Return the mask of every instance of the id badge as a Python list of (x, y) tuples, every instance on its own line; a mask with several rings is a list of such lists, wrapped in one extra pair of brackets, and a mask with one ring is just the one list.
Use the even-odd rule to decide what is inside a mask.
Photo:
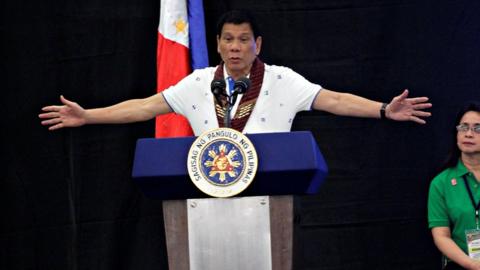
[(468, 249), (469, 257), (475, 260), (479, 260), (480, 262), (480, 230), (478, 229), (475, 229), (471, 230), (466, 230), (465, 232)]

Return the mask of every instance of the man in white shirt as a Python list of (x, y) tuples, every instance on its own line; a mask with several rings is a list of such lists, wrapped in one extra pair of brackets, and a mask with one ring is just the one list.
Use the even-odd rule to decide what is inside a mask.
[(174, 111), (187, 117), (196, 135), (210, 129), (224, 126), (225, 110), (227, 105), (228, 93), (223, 93), (219, 98), (215, 98), (210, 89), (211, 80), (225, 80), (228, 86), (231, 77), (234, 81), (244, 77), (249, 77), (251, 86), (246, 93), (237, 98), (231, 114), (231, 127), (245, 133), (280, 132), (289, 131), (295, 114), (300, 111), (313, 109), (326, 111), (338, 115), (374, 118), (386, 118), (399, 121), (413, 121), (424, 125), (423, 117), (430, 117), (430, 113), (423, 110), (432, 106), (427, 97), (408, 98), (408, 89), (387, 104), (374, 101), (350, 94), (332, 91), (310, 82), (290, 69), (285, 67), (266, 65), (258, 58), (261, 48), (262, 40), (255, 21), (248, 13), (240, 11), (232, 11), (222, 15), (217, 27), (217, 50), (223, 62), (218, 66), (195, 71), (175, 85), (162, 92), (146, 98), (129, 100), (104, 108), (85, 109), (76, 103), (68, 100), (61, 96), (62, 105), (54, 105), (41, 108), (44, 112), (39, 115), (43, 124), (54, 130), (66, 127), (76, 127), (88, 124), (117, 123), (128, 123), (149, 120), (156, 116)]

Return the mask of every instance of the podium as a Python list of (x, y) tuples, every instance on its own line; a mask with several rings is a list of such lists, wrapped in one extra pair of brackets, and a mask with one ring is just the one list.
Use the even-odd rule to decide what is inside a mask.
[(173, 270), (202, 269), (256, 269), (292, 269), (293, 221), (293, 195), (315, 194), (326, 176), (328, 170), (324, 159), (311, 133), (307, 132), (288, 132), (284, 133), (246, 134), (256, 149), (258, 157), (258, 169), (254, 180), (246, 190), (241, 193), (242, 197), (222, 198), (212, 198), (198, 190), (189, 178), (187, 168), (187, 154), (196, 137), (153, 139), (141, 139), (137, 141), (132, 177), (147, 197), (163, 200), (163, 208), (169, 269)]

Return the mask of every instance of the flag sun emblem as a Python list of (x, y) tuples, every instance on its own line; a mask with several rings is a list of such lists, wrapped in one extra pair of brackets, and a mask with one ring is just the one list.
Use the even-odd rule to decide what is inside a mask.
[(257, 154), (253, 145), (247, 137), (238, 131), (227, 128), (220, 128), (206, 132), (198, 137), (191, 146), (188, 157), (187, 165), (190, 177), (194, 184), (203, 192), (214, 197), (227, 197), (234, 196), (245, 190), (252, 181), (255, 175), (258, 165), (258, 161)]

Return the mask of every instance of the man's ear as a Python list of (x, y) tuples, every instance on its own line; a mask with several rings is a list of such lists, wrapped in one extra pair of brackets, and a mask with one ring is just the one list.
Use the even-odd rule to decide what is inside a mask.
[(220, 36), (219, 35), (215, 36), (217, 37), (217, 53), (220, 53), (220, 47), (219, 49), (220, 43)]
[(255, 44), (256, 42), (256, 55), (258, 56), (260, 54), (262, 42), (262, 37), (260, 36), (259, 35), (256, 39)]

